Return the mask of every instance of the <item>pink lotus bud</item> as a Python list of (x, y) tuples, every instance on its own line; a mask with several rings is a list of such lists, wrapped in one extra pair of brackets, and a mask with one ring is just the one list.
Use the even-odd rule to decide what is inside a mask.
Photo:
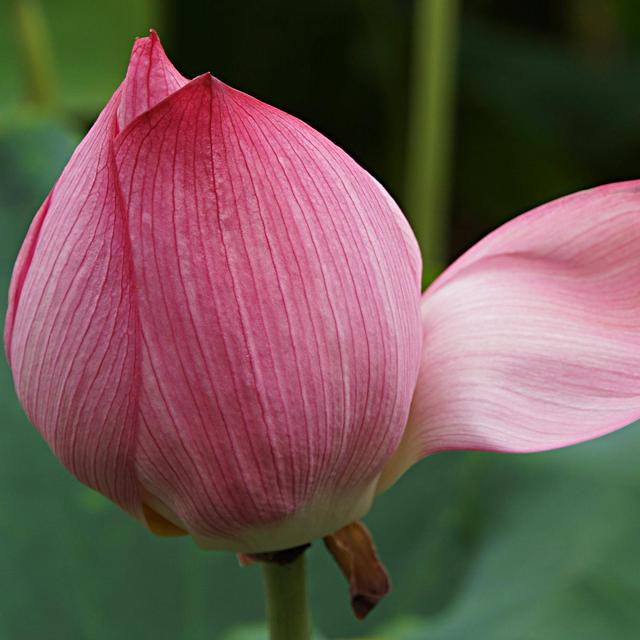
[(376, 180), (327, 139), (297, 119), (229, 87), (207, 74), (188, 82), (169, 63), (154, 33), (135, 44), (127, 75), (77, 150), (33, 221), (13, 272), (5, 341), (18, 395), (29, 417), (61, 461), (77, 478), (105, 495), (157, 532), (189, 532), (204, 546), (254, 552), (293, 547), (338, 529), (367, 513), (381, 472), (402, 438), (418, 373), (422, 339), (419, 310), (421, 262), (414, 236), (397, 206)]
[(5, 341), (18, 395), (26, 411), (58, 457), (82, 481), (101, 492), (158, 533), (191, 533), (202, 546), (256, 553), (293, 547), (335, 531), (365, 515), (373, 498), (418, 459), (441, 450), (538, 451), (580, 442), (613, 431), (640, 417), (640, 183), (613, 184), (563, 198), (516, 218), (470, 249), (419, 298), (421, 264), (416, 240), (397, 206), (379, 184), (342, 151), (304, 123), (227, 86), (207, 74), (188, 82), (171, 66), (154, 34), (136, 43), (126, 78), (75, 153), (35, 218), (13, 271)]

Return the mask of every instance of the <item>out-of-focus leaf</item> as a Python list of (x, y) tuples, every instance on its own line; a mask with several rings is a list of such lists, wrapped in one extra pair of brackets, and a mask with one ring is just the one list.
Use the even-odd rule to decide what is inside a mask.
[[(222, 636), (221, 640), (269, 640), (269, 636), (267, 628), (265, 624), (251, 624), (247, 625), (241, 625), (233, 628), (227, 632)], [(327, 640), (326, 637), (321, 634), (317, 631), (315, 631), (312, 636), (313, 640)]]
[(243, 625), (235, 627), (223, 635), (222, 640), (269, 640), (268, 635), (268, 630), (264, 624), (253, 624), (251, 625)]
[[(154, 0), (101, 0), (97, 2), (86, 2), (82, 0), (40, 0), (53, 51), (53, 66), (58, 97), (64, 107), (91, 118), (104, 104), (123, 78), (134, 37), (147, 35), (149, 28), (161, 29), (159, 3)], [(24, 96), (22, 56), (14, 15), (14, 0), (0, 0), (0, 107), (21, 102)]]
[(479, 640), (564, 640), (568, 638), (622, 640), (636, 636), (640, 623), (640, 552), (636, 543), (640, 526), (640, 471), (636, 463), (640, 444), (640, 430), (635, 426), (601, 440), (570, 450), (534, 456), (503, 457), (476, 454), (472, 457), (482, 457), (482, 470), (478, 475), (479, 509), (487, 515), (480, 545), (462, 590), (442, 614), (422, 624), (414, 620), (399, 629), (389, 628), (384, 636), (394, 640), (456, 640), (460, 638)]
[(379, 629), (377, 638), (388, 640), (402, 640), (419, 632), (425, 634), (428, 627), (427, 622), (423, 619), (413, 616), (407, 617), (401, 616), (394, 621), (384, 626)]
[(0, 236), (0, 256), (2, 256), (2, 278), (6, 277), (10, 262), (14, 259), (19, 246), (18, 241), (25, 234), (32, 217), (63, 168), (65, 163), (79, 139), (78, 135), (47, 120), (25, 119), (21, 122), (3, 123), (0, 134), (0, 221), (2, 232)]

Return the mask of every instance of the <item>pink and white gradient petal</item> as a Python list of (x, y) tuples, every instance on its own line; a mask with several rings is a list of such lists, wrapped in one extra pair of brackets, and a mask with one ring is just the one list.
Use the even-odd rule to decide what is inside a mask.
[(83, 482), (99, 491), (144, 522), (141, 494), (134, 463), (138, 428), (139, 352), (137, 303), (133, 281), (130, 241), (112, 143), (124, 122), (164, 99), (181, 78), (165, 57), (155, 35), (136, 41), (127, 76), (78, 148), (34, 219), (14, 266), (5, 331), (5, 348), (12, 369), (17, 392), (26, 413), (64, 465)]
[(378, 489), (383, 490), (421, 457), (443, 450), (479, 450), (501, 452), (533, 452), (557, 448), (585, 441), (624, 427), (640, 417), (640, 181), (607, 185), (553, 201), (517, 218), (487, 236), (450, 267), (422, 296), (423, 339), (422, 362), (408, 425), (401, 445), (385, 470)]

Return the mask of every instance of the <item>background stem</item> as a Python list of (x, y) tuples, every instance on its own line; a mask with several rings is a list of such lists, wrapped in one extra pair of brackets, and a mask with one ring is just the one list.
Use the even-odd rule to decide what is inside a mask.
[(411, 76), (411, 87), (406, 188), (406, 209), (420, 245), (425, 262), (425, 280), (430, 281), (446, 264), (448, 243), (447, 220), (450, 192), (450, 174), (453, 115), (453, 102), (457, 40), (458, 0), (417, 0), (415, 11)]
[(282, 565), (271, 562), (262, 562), (265, 585), (270, 636), (271, 640), (308, 640), (310, 636), (309, 611), (305, 574), (305, 557), (302, 553), (295, 561)]
[(45, 20), (41, 5), (37, 0), (15, 0), (15, 8), (16, 30), (22, 52), (23, 65), (29, 98), (35, 105), (41, 108), (49, 108), (55, 105), (55, 85), (53, 67), (53, 56)]

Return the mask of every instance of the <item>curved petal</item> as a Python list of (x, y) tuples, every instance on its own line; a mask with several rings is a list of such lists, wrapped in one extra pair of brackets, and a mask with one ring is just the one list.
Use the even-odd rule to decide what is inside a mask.
[(136, 312), (131, 284), (131, 264), (126, 225), (124, 220), (112, 147), (116, 126), (115, 118), (121, 90), (118, 90), (74, 154), (34, 221), (15, 266), (11, 288), (6, 337), (6, 344), (18, 396), (29, 418), (64, 464), (81, 480), (109, 497), (134, 515), (140, 516), (139, 498), (132, 458), (135, 437), (137, 393), (136, 378)]
[(24, 283), (31, 264), (42, 226), (50, 205), (52, 193), (49, 194), (34, 217), (19, 252), (14, 265), (9, 290), (9, 297), (4, 329), (4, 341), (5, 351), (10, 367), (12, 362), (12, 345), (16, 314)]
[(447, 270), (423, 296), (422, 308), (424, 340), (421, 369), (405, 438), (385, 473), (379, 489), (383, 489), (417, 459), (436, 451), (462, 449), (508, 452), (532, 452), (566, 446), (606, 434), (640, 418), (640, 181), (604, 186), (556, 200), (510, 222), (481, 241)]
[(27, 414), (60, 459), (81, 481), (102, 492), (135, 516), (144, 520), (138, 483), (133, 463), (138, 423), (138, 327), (128, 230), (122, 205), (119, 181), (114, 162), (113, 140), (119, 129), (187, 82), (177, 73), (166, 57), (154, 32), (135, 43), (127, 76), (72, 157), (56, 185), (34, 219), (14, 267), (5, 332), (5, 346), (19, 397)]
[[(127, 208), (139, 302), (142, 343), (138, 472), (146, 490), (158, 499), (152, 506), (166, 518), (207, 540), (236, 538), (230, 545), (248, 552), (296, 545), (339, 528), (368, 509), (376, 476), (401, 437), (417, 372), (420, 341), (419, 306), (420, 259), (416, 243), (401, 213), (379, 184), (329, 141), (306, 125), (205, 75), (191, 82), (123, 131), (116, 141), (117, 162)], [(267, 526), (287, 522), (275, 538)]]

